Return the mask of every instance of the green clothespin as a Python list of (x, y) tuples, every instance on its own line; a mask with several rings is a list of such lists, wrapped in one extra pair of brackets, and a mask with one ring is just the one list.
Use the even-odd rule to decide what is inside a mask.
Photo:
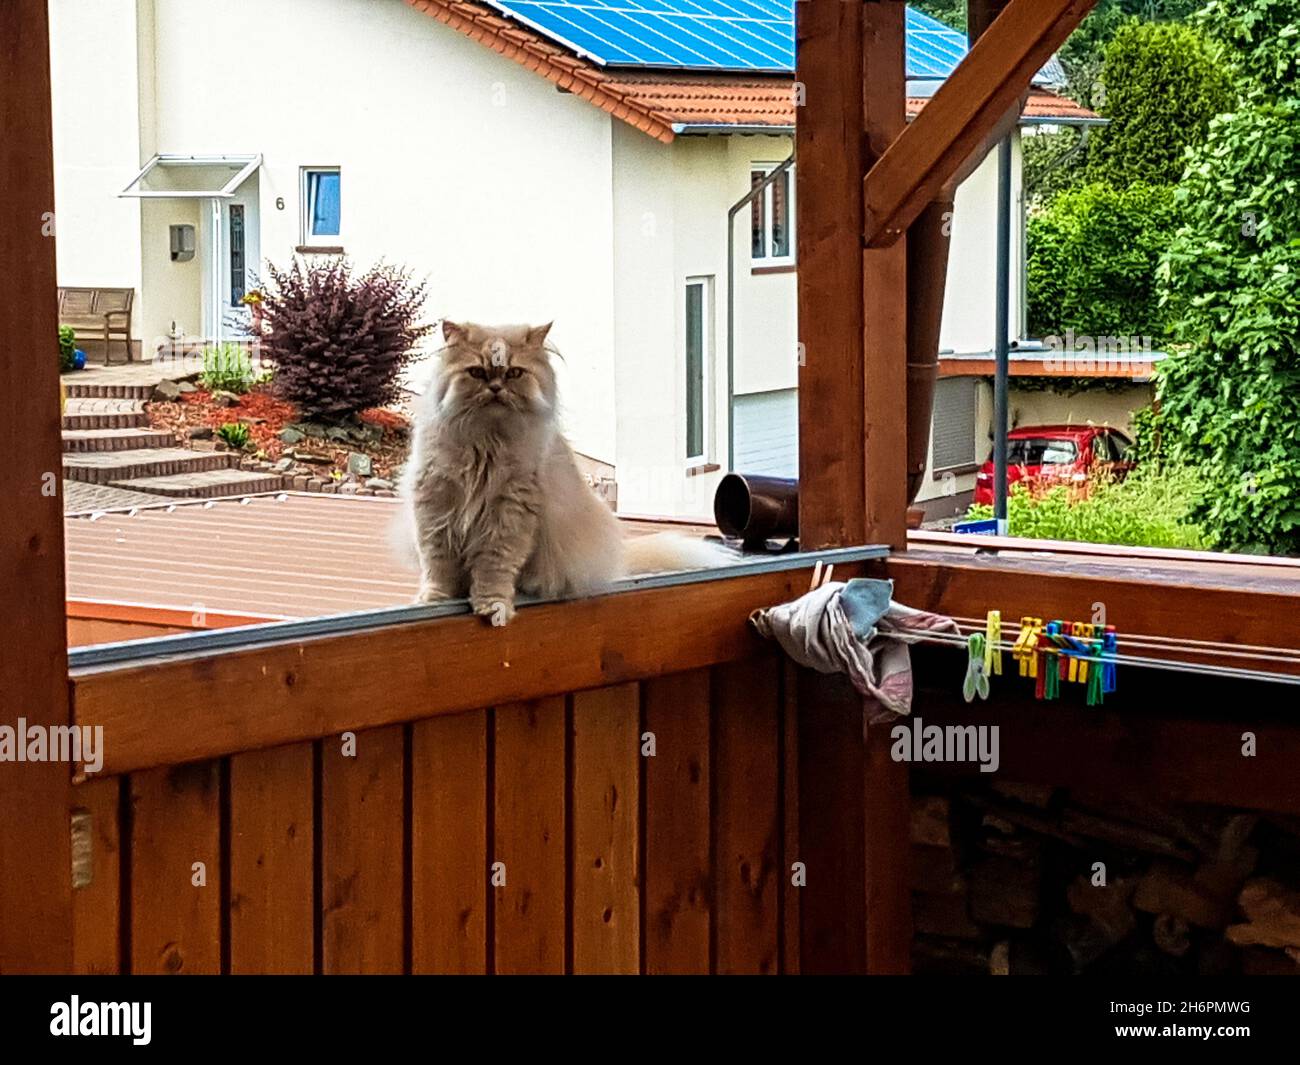
[(1087, 685), (1087, 706), (1100, 706), (1104, 701), (1104, 679), (1105, 673), (1100, 660), (1102, 656), (1103, 641), (1097, 640), (1090, 644), (1092, 657), (1099, 660), (1092, 663), (1093, 668), (1089, 670)]
[(985, 672), (985, 641), (983, 633), (975, 632), (968, 637), (968, 666), (963, 685), (963, 696), (967, 703), (973, 702), (977, 692), (982, 700), (988, 698), (990, 689), (988, 676)]

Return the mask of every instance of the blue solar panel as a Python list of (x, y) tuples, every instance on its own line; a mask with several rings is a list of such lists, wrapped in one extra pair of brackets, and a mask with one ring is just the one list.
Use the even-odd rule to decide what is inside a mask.
[[(790, 72), (795, 68), (793, 0), (487, 0), (493, 7), (601, 65), (662, 68), (770, 72)], [(909, 79), (943, 79), (949, 75), (966, 52), (965, 36), (921, 12), (906, 9), (906, 66)]]

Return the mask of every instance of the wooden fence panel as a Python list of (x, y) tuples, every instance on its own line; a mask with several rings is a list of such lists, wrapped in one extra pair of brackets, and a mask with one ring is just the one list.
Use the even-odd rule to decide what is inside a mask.
[(480, 974), (487, 972), (488, 884), (488, 711), (481, 710), (418, 722), (412, 728), (412, 968), (415, 973)]
[(493, 884), (495, 972), (513, 974), (563, 974), (566, 964), (566, 701), (562, 696), (507, 705), (495, 710), (494, 765), (494, 846), (491, 873), (505, 876), (504, 884)]
[(220, 762), (211, 761), (133, 773), (130, 784), (131, 971), (138, 973), (217, 974), (221, 969)]
[(646, 831), (644, 878), (645, 972), (696, 974), (709, 972), (711, 962), (710, 717), (710, 678), (707, 669), (664, 676), (644, 683), (643, 695), (646, 731), (652, 734), (655, 754), (646, 761)]
[(573, 697), (570, 808), (572, 812), (571, 884), (572, 896), (572, 968), (575, 973), (616, 974), (640, 971), (640, 783), (641, 765), (638, 685), (630, 684), (576, 693)]
[(118, 974), (122, 964), (121, 827), (122, 778), (104, 778), (93, 778), (73, 789), (73, 873), (74, 971), (79, 974)]
[(314, 745), (307, 743), (236, 755), (230, 759), (230, 823), (229, 966), (232, 973), (306, 974), (313, 972), (315, 948), (314, 821)]
[[(789, 866), (811, 854), (812, 878), (855, 877), (861, 903), (861, 860), (833, 853), (846, 839), (823, 830), (802, 841), (797, 819), (824, 815), (800, 790), (799, 687), (774, 655), (623, 684), (233, 755), (227, 760), (152, 769), (76, 785), (74, 802), (74, 932), (78, 972), (383, 973), (768, 973), (799, 970), (804, 889), (790, 885)], [(857, 726), (844, 717), (830, 740), (804, 738), (803, 757), (819, 765)], [(855, 929), (821, 905), (811, 909), (825, 935)]]
[(325, 973), (401, 973), (404, 968), (404, 768), (405, 738), (403, 725), (355, 733), (355, 755), (348, 755), (347, 738), (321, 741), (322, 963)]
[(715, 667), (713, 677), (714, 737), (713, 764), (714, 905), (715, 971), (724, 974), (775, 974), (778, 970), (781, 877), (777, 865), (781, 850), (779, 750), (780, 744), (780, 663), (772, 657)]

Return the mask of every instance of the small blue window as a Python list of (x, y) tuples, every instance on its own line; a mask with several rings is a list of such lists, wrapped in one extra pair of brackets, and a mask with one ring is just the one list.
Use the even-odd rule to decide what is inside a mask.
[(307, 238), (336, 237), (340, 235), (341, 203), (340, 194), (341, 178), (339, 170), (309, 170), (305, 172), (306, 234)]

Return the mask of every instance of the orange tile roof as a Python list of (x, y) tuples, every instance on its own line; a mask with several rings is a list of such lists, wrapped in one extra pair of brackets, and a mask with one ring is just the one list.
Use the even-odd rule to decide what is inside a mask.
[[(662, 142), (671, 142), (682, 127), (743, 127), (750, 131), (770, 127), (776, 132), (788, 132), (794, 125), (793, 79), (787, 76), (713, 75), (695, 72), (657, 73), (605, 68), (577, 56), (540, 33), (502, 16), (478, 0), (407, 0), (412, 6), (553, 82), (560, 90), (573, 93)], [(1094, 120), (1099, 116), (1071, 100), (1042, 90), (1029, 94), (1023, 116), (1043, 120)], [(927, 101), (922, 98), (908, 98), (908, 113), (915, 116)]]

